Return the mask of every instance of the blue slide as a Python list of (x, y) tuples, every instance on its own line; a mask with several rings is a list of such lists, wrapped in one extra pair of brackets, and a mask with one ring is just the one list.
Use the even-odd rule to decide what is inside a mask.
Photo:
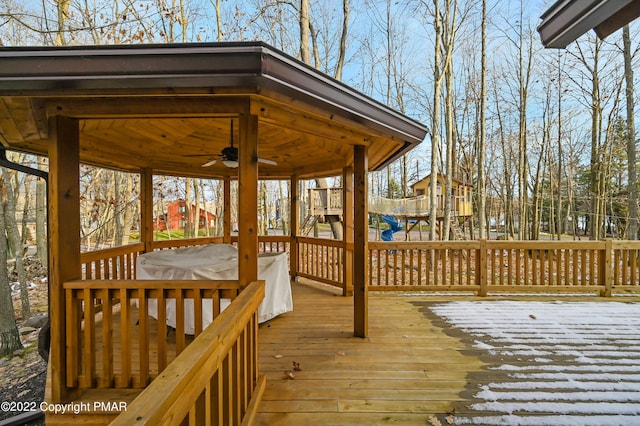
[(382, 231), (381, 236), (382, 241), (393, 241), (393, 234), (403, 229), (401, 224), (397, 221), (395, 217), (386, 215), (382, 215), (381, 218), (385, 223), (389, 224), (390, 229)]

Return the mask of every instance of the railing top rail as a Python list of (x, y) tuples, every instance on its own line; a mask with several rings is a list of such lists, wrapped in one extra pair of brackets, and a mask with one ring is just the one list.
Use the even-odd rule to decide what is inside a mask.
[(111, 425), (156, 424), (179, 424), (192, 404), (210, 380), (212, 375), (203, 373), (208, 371), (212, 374), (219, 368), (222, 362), (257, 309), (264, 296), (264, 280), (250, 283), (230, 305), (172, 362), (166, 368), (114, 421)]
[(134, 243), (126, 245), (91, 251), (81, 253), (80, 258), (82, 263), (85, 263), (110, 257), (120, 255), (133, 253), (142, 251), (145, 245), (141, 243)]
[(368, 243), (369, 249), (379, 250), (380, 249), (396, 249), (398, 250), (407, 249), (478, 249), (482, 246), (479, 240), (470, 240), (466, 241), (404, 241), (390, 242), (376, 241)]
[[(260, 235), (259, 234), (258, 239), (260, 242), (265, 241), (275, 241), (288, 242), (292, 239), (290, 235)], [(237, 235), (233, 235), (232, 237), (231, 235), (231, 240), (235, 242), (239, 239)]]
[(503, 248), (507, 249), (511, 248), (524, 249), (588, 249), (596, 250), (605, 248), (605, 240), (593, 241), (562, 241), (552, 240), (546, 241), (538, 240), (534, 241), (528, 240), (486, 240), (486, 244), (487, 248), (498, 249)]
[(621, 250), (619, 249), (640, 250), (640, 241), (630, 240), (612, 240), (612, 249)]
[(65, 289), (162, 289), (211, 289), (216, 290), (239, 289), (239, 283), (235, 280), (111, 280), (76, 280), (63, 283)]
[(189, 246), (193, 246), (216, 243), (222, 242), (222, 237), (218, 236), (212, 237), (204, 237), (184, 239), (167, 240), (157, 241), (153, 241), (153, 249), (163, 249), (175, 247)]
[(298, 237), (297, 240), (300, 243), (314, 244), (318, 245), (327, 246), (344, 247), (344, 240), (338, 240), (322, 238), (308, 237)]

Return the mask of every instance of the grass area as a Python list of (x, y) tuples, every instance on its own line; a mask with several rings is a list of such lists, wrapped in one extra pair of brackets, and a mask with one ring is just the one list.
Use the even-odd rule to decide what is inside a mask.
[[(153, 240), (156, 241), (172, 240), (179, 239), (184, 239), (184, 230), (167, 230), (163, 231), (153, 231)], [(133, 232), (135, 233), (131, 233), (129, 238), (131, 242), (140, 241), (140, 236), (138, 232)], [(199, 237), (205, 237), (205, 230), (200, 230), (198, 236)]]

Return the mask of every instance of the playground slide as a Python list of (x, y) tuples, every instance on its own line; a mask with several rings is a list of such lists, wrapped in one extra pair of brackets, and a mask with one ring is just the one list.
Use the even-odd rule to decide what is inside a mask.
[(393, 234), (403, 229), (401, 224), (397, 221), (395, 217), (386, 215), (382, 215), (381, 218), (385, 223), (389, 224), (390, 229), (382, 231), (381, 236), (382, 241), (393, 241)]

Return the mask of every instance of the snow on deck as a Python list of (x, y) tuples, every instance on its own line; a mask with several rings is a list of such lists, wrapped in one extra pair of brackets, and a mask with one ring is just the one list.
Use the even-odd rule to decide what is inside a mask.
[(487, 364), (487, 369), (468, 378), (472, 386), (468, 398), (470, 402), (460, 409), (455, 417), (455, 424), (510, 425), (598, 425), (640, 425), (640, 303), (599, 302), (459, 301), (429, 306), (431, 311), (445, 320), (451, 327), (467, 333), (472, 344)]

